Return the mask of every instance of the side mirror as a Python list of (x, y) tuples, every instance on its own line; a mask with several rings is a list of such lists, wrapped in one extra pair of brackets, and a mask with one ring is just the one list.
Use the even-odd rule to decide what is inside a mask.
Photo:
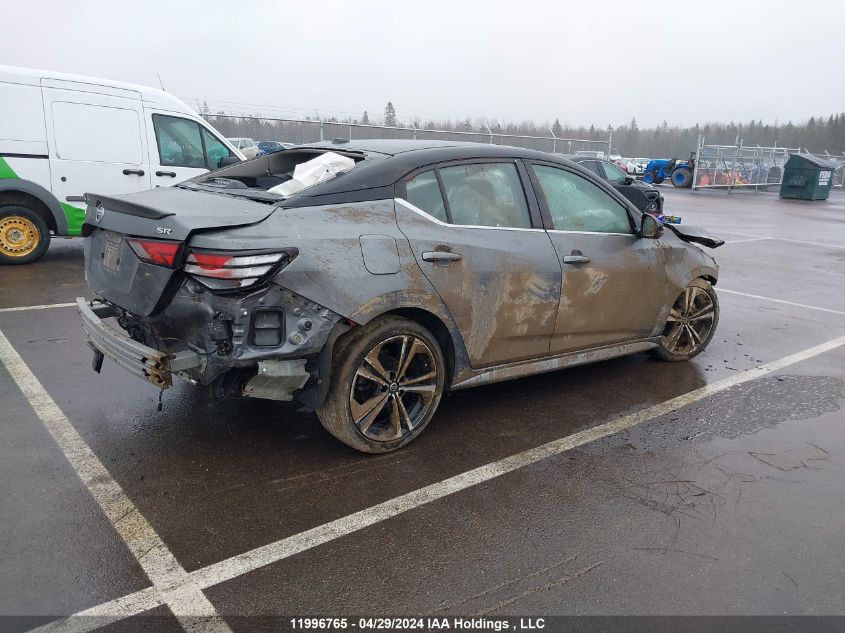
[(646, 238), (657, 238), (662, 234), (663, 226), (662, 222), (650, 214), (643, 214), (641, 224), (640, 236)]
[(237, 156), (231, 155), (233, 156), (226, 156), (219, 159), (218, 168), (226, 167), (241, 162), (241, 160)]
[(630, 185), (634, 183), (634, 179), (629, 176), (627, 176), (624, 181), (625, 186), (626, 185)]

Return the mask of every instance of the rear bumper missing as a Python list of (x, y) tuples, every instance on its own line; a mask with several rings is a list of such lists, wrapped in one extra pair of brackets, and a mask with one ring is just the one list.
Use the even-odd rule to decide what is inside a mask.
[(188, 350), (173, 353), (163, 352), (144, 345), (104, 323), (102, 319), (118, 315), (115, 309), (106, 304), (90, 304), (83, 298), (77, 298), (77, 307), (87, 339), (88, 344), (99, 358), (106, 356), (134, 375), (147, 381), (161, 389), (165, 389), (171, 386), (173, 373), (202, 366), (203, 357), (198, 353)]

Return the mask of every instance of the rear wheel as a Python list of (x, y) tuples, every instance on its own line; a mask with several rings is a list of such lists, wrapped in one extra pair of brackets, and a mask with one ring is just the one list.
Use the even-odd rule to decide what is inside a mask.
[(445, 386), (445, 365), (440, 347), (430, 331), (415, 322), (401, 317), (386, 317), (370, 323), (335, 348), (330, 389), (325, 403), (316, 411), (321, 423), (337, 439), (358, 450), (370, 453), (382, 453), (395, 450), (409, 443), (421, 433), (435, 413)]
[(8, 204), (0, 206), (0, 264), (27, 264), (38, 260), (47, 250), (50, 240), (49, 228), (45, 220), (34, 210), (21, 204)]
[(691, 186), (692, 178), (692, 171), (685, 167), (674, 170), (671, 176), (673, 186), (677, 188), (687, 188)]
[(719, 305), (717, 296), (711, 284), (703, 279), (696, 279), (687, 286), (675, 301), (668, 317), (659, 346), (655, 352), (661, 359), (669, 361), (685, 361), (691, 359), (705, 349), (714, 335), (719, 319)]

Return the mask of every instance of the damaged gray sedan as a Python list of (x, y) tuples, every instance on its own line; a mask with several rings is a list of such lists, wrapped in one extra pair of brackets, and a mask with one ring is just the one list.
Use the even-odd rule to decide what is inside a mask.
[(115, 197), (89, 194), (85, 228), (86, 279), (97, 299), (77, 302), (98, 372), (105, 356), (161, 390), (170, 387), (174, 375), (209, 387), (213, 398), (236, 396), (295, 401), (316, 413), (329, 433), (362, 452), (395, 451), (418, 436), (433, 417), (444, 392), (650, 350), (666, 361), (685, 361), (702, 351), (712, 339), (719, 317), (716, 261), (690, 241), (714, 248), (722, 242), (693, 227), (663, 226), (652, 216), (642, 214), (612, 188), (576, 164), (549, 154), (505, 146), (406, 141), (331, 142), (298, 147), (227, 167), (173, 187)]

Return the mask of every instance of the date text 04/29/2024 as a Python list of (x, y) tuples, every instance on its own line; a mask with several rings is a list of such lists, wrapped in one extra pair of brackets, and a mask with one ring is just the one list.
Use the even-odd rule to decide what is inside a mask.
[(353, 629), (368, 630), (449, 630), (472, 631), (541, 630), (545, 628), (545, 620), (541, 618), (469, 618), (457, 617), (368, 617), (353, 619), (342, 617), (295, 617), (288, 620), (293, 630), (316, 630), (333, 631)]

